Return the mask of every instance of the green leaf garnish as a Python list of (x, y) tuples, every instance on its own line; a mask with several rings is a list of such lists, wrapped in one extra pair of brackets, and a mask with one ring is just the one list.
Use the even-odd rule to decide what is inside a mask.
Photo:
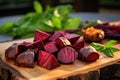
[(96, 49), (98, 51), (103, 52), (106, 56), (111, 57), (115, 56), (114, 55), (114, 51), (115, 52), (120, 50), (117, 48), (111, 47), (117, 43), (117, 41), (115, 40), (111, 40), (109, 41), (103, 45), (102, 45), (98, 43), (92, 42), (90, 45)]
[(104, 46), (106, 48), (108, 48), (116, 44), (117, 41), (115, 40), (111, 40), (107, 42)]

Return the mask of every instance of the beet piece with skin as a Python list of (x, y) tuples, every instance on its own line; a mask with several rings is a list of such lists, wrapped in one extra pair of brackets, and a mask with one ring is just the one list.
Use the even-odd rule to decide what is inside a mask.
[(28, 49), (24, 46), (26, 45), (15, 43), (14, 44), (10, 46), (10, 47), (5, 50), (5, 57), (9, 59), (15, 59), (17, 55), (18, 55), (23, 52), (27, 50)]
[(72, 44), (78, 40), (80, 36), (81, 35), (76, 34), (72, 33), (74, 34), (66, 34), (65, 36)]
[(59, 50), (58, 49), (56, 46), (55, 42), (49, 42), (45, 44), (44, 47), (45, 51), (50, 52), (48, 53), (53, 53)]
[(59, 49), (60, 47), (60, 49), (65, 47), (66, 46), (71, 46), (71, 44), (69, 40), (67, 38), (63, 37), (59, 37), (56, 41), (56, 45), (57, 45)]
[(64, 37), (65, 33), (66, 34), (68, 33), (64, 31), (55, 31), (53, 35), (48, 39), (51, 41), (55, 41), (60, 37)]
[(40, 40), (43, 41), (47, 39), (52, 35), (50, 34), (49, 34), (43, 31), (37, 30), (36, 30), (34, 38), (34, 41)]
[(66, 46), (66, 47), (61, 49), (58, 53), (58, 59), (61, 63), (70, 64), (68, 63), (73, 63), (77, 58), (78, 54), (75, 49), (71, 48), (73, 47)]
[(24, 67), (33, 68), (34, 66), (34, 51), (32, 50), (28, 50), (18, 55), (15, 61), (15, 65), (22, 67)]
[(97, 61), (95, 60), (99, 59), (99, 55), (95, 49), (91, 46), (88, 46), (81, 48), (78, 54), (78, 59), (89, 62)]
[(18, 54), (18, 46), (19, 44), (18, 43), (14, 43), (14, 44), (10, 46), (10, 47), (5, 50), (5, 57), (8, 59), (15, 59), (17, 54)]
[(42, 67), (50, 70), (55, 68), (59, 66), (60, 65), (54, 55), (51, 54), (47, 52), (41, 50), (38, 57), (38, 65)]
[(84, 40), (83, 37), (80, 37), (73, 45), (72, 47), (77, 51), (78, 51), (85, 46)]

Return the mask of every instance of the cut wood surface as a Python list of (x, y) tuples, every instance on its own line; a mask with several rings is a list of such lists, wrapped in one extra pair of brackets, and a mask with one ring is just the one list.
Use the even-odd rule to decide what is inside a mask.
[[(61, 64), (61, 66), (56, 68), (52, 70), (48, 70), (37, 65), (37, 62), (34, 66), (34, 68), (27, 68), (19, 67), (15, 65), (14, 66), (14, 62), (9, 60), (10, 61), (6, 60), (6, 59), (4, 55), (5, 51), (8, 47), (14, 43), (19, 43), (25, 41), (31, 41), (32, 43), (33, 39), (34, 38), (29, 38), (27, 39), (14, 40), (14, 41), (0, 43), (0, 66), (1, 66), (9, 70), (17, 76), (19, 77), (19, 80), (25, 79), (30, 80), (55, 80), (59, 78), (62, 78), (74, 75), (87, 73), (87, 72), (99, 69), (99, 68), (103, 68), (104, 67), (118, 62), (119, 60), (120, 62), (120, 51), (113, 53), (115, 54), (113, 58), (105, 56), (103, 53), (98, 53), (100, 54), (100, 58), (97, 61), (88, 63), (89, 62), (85, 62), (78, 60), (76, 60), (73, 64), (69, 64), (65, 65)], [(115, 46), (115, 47), (120, 48), (120, 43), (117, 43)], [(120, 22), (116, 22), (119, 23), (120, 23)]]

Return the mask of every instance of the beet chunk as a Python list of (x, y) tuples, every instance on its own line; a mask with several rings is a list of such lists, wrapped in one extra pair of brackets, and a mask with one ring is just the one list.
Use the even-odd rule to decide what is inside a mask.
[(85, 46), (83, 37), (80, 37), (73, 45), (72, 47), (77, 51), (78, 51)]
[(56, 41), (56, 44), (60, 49), (65, 47), (66, 46), (71, 46), (71, 44), (69, 40), (67, 38), (63, 37), (59, 37)]
[(53, 35), (48, 39), (51, 41), (55, 41), (60, 37), (64, 37), (65, 33), (66, 34), (68, 33), (64, 31), (55, 31)]
[(78, 54), (78, 59), (89, 62), (97, 61), (95, 60), (99, 59), (99, 55), (96, 51), (92, 46), (88, 46), (81, 48)]
[(24, 46), (26, 45), (15, 43), (12, 45), (7, 49), (6, 49), (5, 53), (5, 57), (9, 59), (15, 59), (17, 55), (21, 54), (20, 53), (25, 51), (26, 50), (28, 49)]
[(15, 59), (17, 54), (18, 54), (18, 46), (19, 44), (18, 43), (14, 43), (14, 44), (10, 46), (10, 47), (5, 50), (5, 57), (9, 59)]
[(48, 42), (48, 43), (44, 45), (45, 52), (46, 51), (50, 53), (53, 53), (57, 51), (58, 51), (58, 49), (55, 44), (55, 42)]
[(80, 36), (81, 35), (75, 34), (66, 34), (65, 37), (72, 43), (76, 42)]
[(50, 37), (51, 35), (43, 31), (37, 30), (36, 30), (34, 38), (34, 41), (40, 40), (43, 41)]
[(33, 68), (34, 64), (34, 51), (32, 50), (28, 50), (24, 52), (17, 56), (16, 60), (15, 61), (15, 65), (22, 67), (24, 67)]
[(57, 60), (54, 55), (51, 54), (47, 52), (41, 50), (38, 57), (38, 65), (45, 68), (50, 70), (55, 68), (59, 66), (59, 64)]
[(76, 50), (71, 47), (67, 46), (66, 47), (61, 49), (58, 53), (58, 60), (62, 63), (68, 64), (69, 63), (73, 63), (76, 59), (78, 55), (79, 54), (75, 51)]

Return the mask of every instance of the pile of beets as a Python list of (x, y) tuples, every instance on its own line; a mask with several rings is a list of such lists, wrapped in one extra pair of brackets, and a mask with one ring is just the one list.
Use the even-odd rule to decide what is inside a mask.
[(105, 35), (106, 38), (115, 39), (119, 40), (120, 38), (120, 24), (116, 25), (113, 25), (108, 22), (105, 23), (96, 25), (96, 26), (93, 27), (95, 28), (102, 29), (104, 31)]
[(82, 36), (78, 35), (79, 34), (72, 33), (65, 31), (56, 31), (49, 33), (43, 31), (37, 30), (36, 30), (33, 42), (23, 41), (25, 42), (20, 43), (16, 43), (12, 44), (9, 48), (6, 49), (5, 54), (6, 59), (11, 60), (9, 59), (13, 60), (15, 65), (23, 67), (33, 68), (35, 64), (36, 61), (38, 63), (36, 64), (47, 69), (53, 69), (59, 66), (61, 65), (59, 64), (69, 64), (74, 63), (76, 59), (83, 60), (83, 61), (92, 62), (97, 60), (98, 58), (99, 60), (99, 55), (94, 48), (89, 45), (85, 45), (85, 42)]

